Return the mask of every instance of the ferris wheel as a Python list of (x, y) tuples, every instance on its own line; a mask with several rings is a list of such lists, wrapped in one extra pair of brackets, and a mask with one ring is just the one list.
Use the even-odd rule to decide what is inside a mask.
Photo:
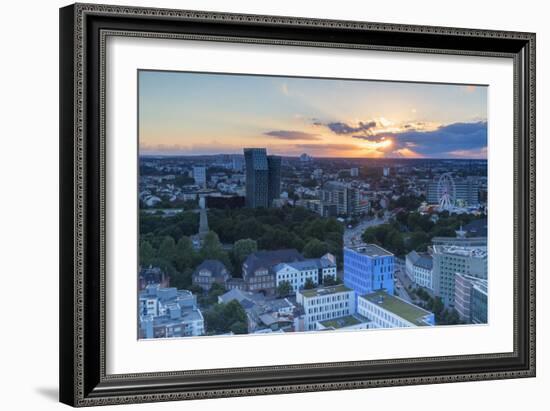
[(454, 205), (456, 197), (456, 188), (454, 180), (450, 173), (446, 173), (440, 176), (437, 187), (437, 194), (439, 201), (439, 208), (442, 210), (450, 210)]

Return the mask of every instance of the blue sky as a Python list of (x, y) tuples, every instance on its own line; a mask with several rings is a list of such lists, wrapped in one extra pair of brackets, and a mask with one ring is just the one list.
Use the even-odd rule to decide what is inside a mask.
[(329, 79), (301, 78), (174, 72), (139, 71), (139, 123), (140, 153), (145, 154), (197, 154), (242, 153), (242, 147), (266, 147), (271, 153), (283, 155), (298, 155), (304, 152), (320, 157), (372, 157), (487, 158), (487, 87), (483, 86)]

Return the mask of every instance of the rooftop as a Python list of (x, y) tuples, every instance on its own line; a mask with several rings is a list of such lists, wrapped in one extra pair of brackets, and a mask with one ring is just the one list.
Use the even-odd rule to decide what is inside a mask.
[(358, 253), (370, 256), (370, 257), (389, 256), (393, 256), (393, 253), (390, 252), (379, 246), (375, 244), (362, 244), (356, 246), (350, 247), (346, 247), (349, 249)]
[(303, 296), (308, 298), (327, 295), (342, 292), (347, 292), (352, 290), (342, 284), (338, 285), (325, 287), (320, 287), (313, 289), (305, 290), (300, 290), (300, 292)]
[(432, 269), (433, 265), (433, 260), (432, 256), (428, 253), (421, 252), (421, 253), (417, 252), (413, 250), (407, 255), (407, 259), (411, 261), (413, 265), (430, 270)]
[(377, 291), (363, 296), (361, 297), (398, 316), (416, 325), (421, 326), (428, 325), (423, 320), (424, 317), (431, 314), (430, 312), (405, 301), (400, 298), (390, 295), (384, 291)]
[(342, 328), (353, 326), (365, 322), (369, 322), (368, 318), (362, 317), (355, 315), (350, 315), (343, 317), (337, 318), (320, 322), (324, 327), (337, 329)]
[(466, 257), (478, 258), (482, 259), (487, 257), (487, 247), (473, 247), (453, 245), (434, 245), (433, 248), (436, 253), (440, 253), (449, 254)]

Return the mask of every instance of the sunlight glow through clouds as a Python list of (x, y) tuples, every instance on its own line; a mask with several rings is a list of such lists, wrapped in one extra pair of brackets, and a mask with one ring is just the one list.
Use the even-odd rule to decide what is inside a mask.
[(200, 73), (139, 71), (139, 139), (141, 153), (193, 155), (197, 154), (241, 153), (244, 146), (265, 147), (278, 154), (294, 156), (306, 152), (319, 157), (374, 157), (487, 158), (487, 86), (393, 82), (212, 74)]

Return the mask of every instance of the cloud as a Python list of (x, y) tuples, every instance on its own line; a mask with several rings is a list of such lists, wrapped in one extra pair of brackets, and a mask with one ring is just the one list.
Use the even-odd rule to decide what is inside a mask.
[[(409, 154), (414, 148), (414, 153), (423, 157), (442, 158), (458, 158), (462, 157), (475, 158), (485, 158), (487, 147), (487, 121), (480, 121), (469, 123), (454, 123), (441, 126), (434, 130), (427, 131), (417, 130), (409, 130), (399, 133), (386, 133), (375, 136), (377, 139), (390, 138), (394, 141), (392, 155), (398, 155)], [(407, 148), (409, 151), (402, 151)]]
[(334, 151), (349, 151), (358, 149), (357, 145), (351, 144), (347, 144), (296, 144), (295, 147), (306, 150), (313, 150)]
[(265, 132), (264, 135), (284, 140), (320, 140), (319, 136), (316, 134), (299, 131), (291, 130), (275, 130), (273, 131)]
[(370, 132), (377, 125), (375, 121), (362, 122), (360, 121), (355, 127), (343, 122), (331, 122), (324, 125), (330, 129), (334, 133), (340, 135), (346, 135), (355, 133), (360, 132)]

